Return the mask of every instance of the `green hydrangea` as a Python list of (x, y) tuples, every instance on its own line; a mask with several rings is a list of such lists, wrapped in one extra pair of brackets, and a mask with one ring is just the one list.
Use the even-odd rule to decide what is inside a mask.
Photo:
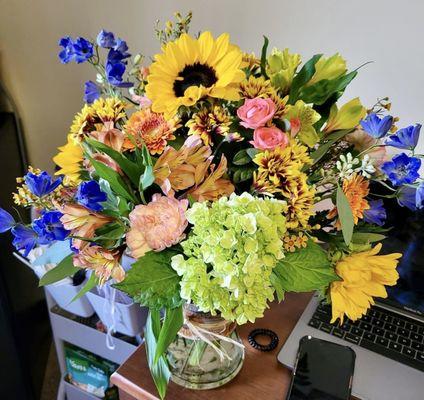
[(172, 267), (181, 277), (181, 297), (196, 304), (201, 311), (215, 313), (219, 311), (225, 319), (237, 321), (239, 325), (263, 316), (268, 301), (273, 299), (274, 290), (270, 281), (270, 275), (278, 260), (284, 257), (282, 238), (286, 230), (284, 215), (287, 209), (286, 203), (281, 200), (256, 198), (246, 192), (239, 196), (234, 194), (227, 198), (222, 198), (210, 204), (205, 202), (195, 203), (187, 213), (187, 219), (194, 226), (188, 238), (181, 243), (185, 257), (181, 254), (172, 257)]

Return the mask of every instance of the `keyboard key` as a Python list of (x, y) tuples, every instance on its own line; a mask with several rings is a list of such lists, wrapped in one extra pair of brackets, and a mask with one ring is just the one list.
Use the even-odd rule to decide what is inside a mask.
[(376, 339), (376, 343), (382, 346), (388, 346), (389, 341), (386, 339), (381, 337), (377, 337)]
[(388, 339), (393, 340), (391, 341), (396, 341), (398, 337), (395, 333), (388, 331), (385, 333), (385, 337)]
[(416, 351), (410, 348), (406, 347), (404, 347), (402, 351), (402, 353), (408, 356), (409, 357), (414, 358), (414, 357), (416, 353)]
[(380, 315), (380, 313), (375, 309), (371, 308), (368, 313), (369, 316), (372, 317), (378, 318)]
[(372, 326), (371, 324), (362, 322), (360, 325), (360, 328), (364, 330), (369, 332), (370, 330), (371, 332)]
[(326, 314), (322, 312), (316, 312), (314, 315), (314, 317), (322, 322), (329, 323), (331, 319), (331, 315)]
[(363, 330), (359, 328), (355, 327), (354, 326), (351, 330), (351, 333), (354, 335), (362, 336), (363, 332)]
[(417, 325), (407, 322), (405, 324), (405, 329), (406, 329), (413, 332), (418, 333), (418, 331), (419, 327)]
[(409, 331), (403, 328), (399, 328), (398, 327), (397, 332), (400, 336), (409, 337)]
[(320, 328), (319, 329), (327, 333), (331, 333), (331, 332), (333, 328), (332, 326), (326, 323), (322, 323)]
[(389, 348), (399, 352), (401, 352), (402, 346), (400, 344), (393, 342), (389, 342)]
[(416, 342), (412, 342), (411, 347), (416, 350), (420, 351), (424, 351), (424, 345), (420, 343)]
[(399, 327), (405, 327), (405, 321), (399, 319), (395, 319), (393, 322), (393, 324)]
[(420, 326), (418, 330), (418, 333), (424, 335), (424, 326)]
[(371, 316), (369, 315), (364, 315), (361, 319), (362, 322), (367, 322), (365, 323), (371, 322)]
[(424, 353), (418, 352), (417, 353), (415, 358), (419, 361), (424, 363)]
[(372, 324), (375, 326), (379, 327), (383, 327), (384, 325), (384, 321), (380, 320), (374, 318), (372, 321)]
[(392, 332), (396, 332), (397, 330), (397, 329), (396, 325), (390, 324), (391, 323), (387, 323), (384, 325), (384, 329), (385, 329)]
[(381, 316), (380, 319), (383, 320), (383, 321), (388, 323), (392, 322), (392, 317), (389, 315), (385, 314)]
[(374, 342), (376, 337), (377, 336), (373, 334), (368, 332), (365, 332), (363, 336), (363, 338), (368, 340), (372, 342)]
[(373, 327), (372, 330), (372, 332), (376, 334), (376, 335), (383, 336), (384, 334), (384, 329), (377, 327)]
[(344, 334), (343, 330), (342, 330), (338, 328), (334, 328), (332, 334), (333, 335), (340, 338), (343, 338)]
[(412, 332), (411, 331), (410, 338), (413, 340), (421, 343), (423, 340), (423, 336), (419, 334)]
[(308, 325), (315, 328), (319, 328), (321, 323), (319, 320), (313, 318), (313, 319), (310, 320)]
[(344, 324), (340, 326), (340, 330), (341, 329), (346, 332), (349, 332), (351, 328), (351, 326), (347, 323), (345, 322)]
[(411, 342), (411, 340), (407, 338), (400, 336), (399, 336), (397, 341), (401, 344), (406, 346), (410, 346)]
[(344, 338), (347, 341), (352, 343), (357, 344), (360, 342), (360, 336), (351, 334), (352, 333), (347, 333)]

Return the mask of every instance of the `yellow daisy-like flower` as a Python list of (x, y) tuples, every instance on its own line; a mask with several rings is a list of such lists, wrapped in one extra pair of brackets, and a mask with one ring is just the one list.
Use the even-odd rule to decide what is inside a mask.
[(53, 158), (54, 163), (60, 167), (60, 170), (56, 172), (56, 176), (57, 175), (65, 174), (64, 183), (68, 185), (78, 185), (81, 181), (80, 176), (81, 164), (83, 160), (83, 153), (82, 149), (80, 145), (74, 141), (71, 134), (69, 133), (67, 143), (63, 146), (58, 148), (60, 152)]
[(223, 34), (215, 40), (210, 32), (205, 31), (196, 39), (184, 32), (178, 39), (163, 46), (163, 52), (155, 56), (155, 60), (149, 68), (150, 73), (147, 79), (146, 94), (151, 101), (153, 111), (163, 113), (168, 117), (173, 117), (177, 112), (180, 106), (190, 107), (202, 98), (211, 97), (235, 101), (239, 99), (238, 85), (245, 78), (245, 74), (242, 70), (242, 53), (238, 47), (230, 44), (229, 34)]
[(243, 62), (242, 67), (248, 69), (249, 71), (253, 71), (259, 69), (260, 67), (260, 59), (256, 57), (256, 56), (253, 52), (251, 53), (243, 53)]
[(276, 93), (270, 81), (265, 79), (263, 76), (255, 77), (252, 75), (247, 79), (246, 79), (240, 83), (240, 87), (239, 88), (241, 96), (246, 99), (252, 99), (257, 97), (266, 98), (270, 97)]
[(177, 118), (173, 118), (166, 120), (163, 114), (152, 112), (150, 108), (146, 108), (133, 113), (124, 128), (125, 137), (124, 148), (132, 150), (136, 147), (141, 147), (144, 143), (151, 154), (161, 154), (169, 141), (175, 139), (174, 132), (179, 127)]
[(285, 250), (291, 252), (295, 252), (297, 247), (296, 245), (296, 241), (297, 239), (296, 235), (288, 235), (284, 237), (283, 241), (283, 245)]
[(190, 120), (185, 124), (189, 129), (188, 135), (196, 135), (200, 136), (204, 144), (207, 145), (213, 144), (213, 135), (218, 135), (225, 136), (230, 132), (231, 118), (227, 111), (220, 106), (215, 106), (211, 109), (205, 108), (194, 114)]
[[(351, 208), (355, 224), (357, 224), (359, 220), (363, 218), (363, 212), (370, 208), (368, 201), (364, 198), (369, 194), (369, 181), (367, 180), (361, 175), (354, 173), (348, 179), (344, 179), (342, 188), (347, 198)], [(337, 216), (337, 207), (334, 207), (329, 213), (327, 217), (331, 219)], [(339, 229), (341, 229), (341, 224), (338, 219), (335, 226)]]
[(111, 97), (109, 98), (100, 98), (96, 100), (90, 105), (86, 104), (79, 113), (75, 116), (70, 129), (70, 134), (73, 140), (80, 141), (85, 134), (97, 130), (99, 124), (111, 121), (115, 124), (123, 119), (126, 115), (125, 110), (129, 105), (116, 97)]
[(340, 260), (337, 264), (335, 268), (336, 273), (340, 276), (341, 280), (332, 282), (330, 288), (330, 293), (332, 305), (332, 323), (338, 319), (343, 323), (344, 315), (352, 320), (356, 320), (366, 313), (369, 307), (375, 303), (373, 297), (385, 298), (388, 296), (384, 285), (391, 286), (395, 285), (399, 276), (396, 267), (398, 263), (398, 259), (402, 256), (399, 252), (386, 255), (378, 255), (382, 246), (380, 242), (374, 248), (370, 250), (352, 254)]

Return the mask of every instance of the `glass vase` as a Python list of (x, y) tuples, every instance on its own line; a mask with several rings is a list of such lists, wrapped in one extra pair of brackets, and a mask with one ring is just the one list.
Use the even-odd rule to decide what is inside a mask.
[(185, 322), (173, 343), (168, 347), (167, 355), (172, 381), (186, 388), (201, 390), (216, 388), (223, 385), (233, 379), (241, 369), (244, 361), (244, 348), (235, 328), (237, 324), (225, 320), (219, 316), (213, 316), (209, 313), (199, 312), (196, 306), (190, 304), (184, 306), (184, 314)]

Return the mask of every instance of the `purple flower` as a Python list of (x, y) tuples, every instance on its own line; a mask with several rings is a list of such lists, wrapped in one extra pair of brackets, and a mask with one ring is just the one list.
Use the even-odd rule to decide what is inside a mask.
[(14, 237), (12, 243), (17, 250), (25, 250), (24, 254), (25, 258), (29, 253), (38, 243), (38, 237), (35, 231), (28, 227), (21, 224), (16, 224), (11, 230), (11, 232)]
[(386, 211), (384, 207), (383, 202), (380, 198), (379, 200), (373, 200), (369, 202), (370, 208), (370, 209), (364, 211), (364, 220), (368, 223), (375, 224), (380, 226), (384, 225), (385, 221), (387, 217)]
[(405, 207), (413, 211), (417, 210), (416, 195), (417, 190), (415, 187), (407, 186), (402, 186), (398, 192), (397, 196), (397, 200), (400, 206)]
[(12, 228), (16, 224), (14, 219), (12, 215), (2, 208), (0, 206), (0, 233), (3, 233), (7, 231)]
[(91, 210), (96, 211), (100, 211), (104, 208), (100, 203), (107, 201), (107, 194), (101, 190), (99, 185), (96, 181), (92, 180), (91, 181), (83, 182), (79, 185), (75, 198), (78, 203), (86, 207)]
[(112, 48), (116, 45), (116, 41), (113, 33), (103, 30), (101, 30), (97, 37), (97, 43), (100, 47), (105, 48)]
[(418, 171), (421, 165), (421, 159), (414, 157), (409, 157), (404, 153), (400, 153), (402, 154), (397, 155), (390, 161), (385, 163), (381, 166), (381, 170), (386, 174), (388, 178), (394, 186), (400, 186), (400, 185), (413, 183), (419, 176)]
[(63, 225), (60, 219), (63, 215), (60, 211), (48, 211), (43, 213), (41, 217), (33, 221), (32, 227), (39, 237), (39, 244), (47, 244), (53, 241), (57, 240), (62, 241), (69, 235), (70, 231), (66, 230)]
[(100, 90), (99, 86), (95, 83), (91, 81), (87, 81), (86, 83), (85, 81), (84, 96), (84, 101), (89, 104), (93, 103), (94, 101), (100, 97)]
[(382, 137), (386, 135), (390, 129), (393, 123), (393, 116), (385, 116), (384, 118), (380, 118), (377, 114), (371, 112), (364, 120), (360, 121), (360, 124), (364, 130), (366, 132), (373, 137), (377, 139)]
[(419, 136), (420, 134), (421, 124), (417, 124), (414, 126), (409, 126), (405, 128), (399, 130), (394, 134), (388, 137), (387, 142), (386, 140), (386, 145), (392, 146), (397, 148), (413, 150), (416, 146), (418, 142)]
[(50, 193), (56, 189), (62, 182), (63, 178), (61, 177), (54, 180), (46, 171), (44, 171), (37, 175), (29, 171), (24, 177), (25, 183), (28, 187), (32, 194), (38, 197), (42, 197)]
[(63, 47), (63, 49), (59, 54), (59, 58), (62, 63), (66, 64), (72, 61), (74, 57), (74, 49), (72, 40), (69, 36), (67, 37), (60, 38), (59, 45)]

